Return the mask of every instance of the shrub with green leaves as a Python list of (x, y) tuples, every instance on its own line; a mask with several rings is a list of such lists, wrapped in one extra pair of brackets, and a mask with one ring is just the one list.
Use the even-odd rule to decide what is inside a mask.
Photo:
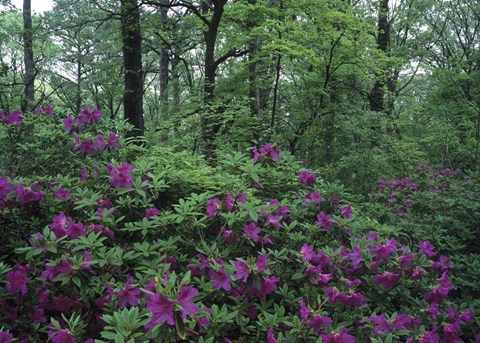
[[(48, 148), (66, 150), (70, 155), (57, 166), (38, 168), (32, 163), (33, 172), (19, 176), (7, 169), (0, 179), (0, 223), (4, 234), (3, 261), (0, 266), (0, 341), (11, 342), (13, 337), (26, 342), (202, 342), (450, 342), (471, 341), (479, 331), (474, 307), (452, 301), (450, 295), (456, 291), (451, 261), (426, 240), (405, 245), (384, 233), (384, 229), (372, 230), (364, 213), (347, 203), (343, 188), (318, 180), (315, 171), (301, 170), (294, 159), (270, 144), (253, 149), (253, 158), (241, 152), (221, 155), (217, 167), (208, 167), (197, 159), (194, 172), (185, 155), (168, 152), (169, 157), (162, 160), (158, 149), (151, 157), (145, 149), (137, 160), (133, 160), (129, 143), (119, 140), (96, 108), (86, 106), (77, 118), (37, 117), (33, 114), (18, 115), (19, 121), (3, 123), (5, 132), (28, 130), (21, 119), (30, 120), (30, 132), (48, 132), (42, 126), (51, 125), (50, 135), (63, 137)], [(182, 173), (191, 177), (205, 175), (205, 181), (183, 178)], [(17, 142), (12, 140), (6, 149), (17, 149)], [(182, 191), (182, 198), (176, 196), (175, 189)], [(118, 122), (112, 129), (122, 127)]]

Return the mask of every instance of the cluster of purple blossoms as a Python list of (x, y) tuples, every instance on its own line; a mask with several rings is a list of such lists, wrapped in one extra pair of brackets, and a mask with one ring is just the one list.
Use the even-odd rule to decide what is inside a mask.
[(35, 110), (35, 114), (36, 116), (40, 116), (42, 113), (42, 112), (48, 117), (52, 117), (54, 113), (53, 112), (53, 107), (49, 105), (48, 105), (43, 108), (44, 107), (40, 106), (41, 105), (37, 106)]
[(189, 316), (197, 315), (199, 311), (199, 307), (193, 300), (199, 293), (197, 289), (186, 285), (182, 285), (176, 299), (170, 299), (158, 292), (148, 297), (146, 305), (147, 309), (152, 313), (151, 321), (145, 325), (147, 329), (152, 330), (155, 326), (165, 322), (169, 325), (175, 325), (174, 313), (179, 312), (184, 321)]
[(92, 155), (96, 151), (101, 151), (107, 148), (111, 150), (117, 149), (120, 147), (119, 142), (119, 137), (115, 133), (111, 133), (107, 138), (101, 137), (103, 136), (98, 136), (94, 139), (88, 139), (82, 140), (77, 137), (74, 138), (75, 143), (72, 149), (88, 155)]
[(207, 207), (206, 211), (209, 218), (216, 216), (220, 211), (224, 207), (228, 212), (232, 212), (237, 204), (246, 204), (247, 194), (241, 193), (236, 196), (231, 194), (227, 194), (222, 202), (219, 198), (212, 198), (207, 201)]
[(9, 125), (13, 125), (16, 126), (21, 125), (23, 118), (23, 112), (19, 110), (16, 110), (11, 113), (7, 115), (3, 113), (0, 112), (0, 122), (5, 126)]
[(268, 143), (258, 151), (257, 145), (252, 148), (253, 154), (253, 163), (257, 162), (261, 159), (265, 159), (269, 158), (276, 162), (280, 162), (282, 158), (278, 155), (281, 153), (281, 149)]
[(298, 180), (302, 183), (306, 185), (311, 185), (315, 183), (317, 177), (315, 172), (302, 171), (300, 172), (299, 173)]
[(115, 166), (111, 164), (112, 163), (107, 164), (107, 170), (109, 174), (109, 182), (113, 187), (118, 188), (131, 188), (133, 185), (133, 175), (134, 167), (124, 162), (119, 166)]

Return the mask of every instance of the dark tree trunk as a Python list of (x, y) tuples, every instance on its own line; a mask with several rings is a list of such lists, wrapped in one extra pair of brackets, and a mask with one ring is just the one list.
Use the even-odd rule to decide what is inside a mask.
[[(248, 94), (251, 113), (257, 116), (259, 115), (259, 104), (257, 80), (257, 68), (256, 55), (258, 52), (258, 44), (257, 39), (253, 38), (249, 43), (248, 46), (248, 66), (249, 86), (249, 90)], [(255, 26), (254, 20), (250, 19), (247, 23), (247, 29), (248, 31), (252, 30)], [(248, 0), (248, 3), (253, 6), (257, 3), (257, 0)]]
[[(390, 24), (388, 20), (389, 6), (389, 0), (379, 0), (378, 18), (377, 39), (377, 48), (386, 54), (388, 54), (389, 49), (390, 35)], [(383, 112), (385, 109), (384, 103), (385, 93), (384, 88), (385, 82), (382, 77), (377, 75), (374, 85), (369, 97), (370, 107), (370, 111)]]
[(123, 103), (124, 105), (124, 115), (128, 122), (134, 126), (134, 129), (128, 134), (132, 137), (144, 135), (143, 100), (143, 78), (142, 61), (141, 40), (140, 17), (139, 5), (137, 4), (137, 0), (122, 0), (121, 5), (122, 13), (122, 17), (121, 21), (122, 27), (123, 55), (125, 74)]
[[(165, 119), (168, 109), (168, 75), (169, 57), (169, 53), (163, 42), (160, 51), (160, 64), (159, 77), (160, 95), (161, 113), (161, 117)], [(162, 0), (163, 6), (160, 7), (160, 22), (162, 30), (167, 30), (167, 23), (168, 17), (167, 18), (168, 6), (168, 0)]]
[(35, 67), (34, 63), (33, 48), (33, 33), (31, 13), (31, 0), (23, 0), (23, 22), (24, 26), (23, 35), (24, 60), (25, 72), (24, 82), (25, 88), (24, 90), (25, 98), (22, 104), (22, 111), (32, 111), (35, 102), (34, 95)]
[(215, 157), (216, 146), (215, 141), (216, 136), (221, 126), (218, 121), (217, 115), (210, 115), (208, 106), (212, 103), (214, 96), (215, 84), (218, 62), (215, 58), (215, 52), (216, 42), (218, 34), (218, 30), (227, 0), (212, 0), (209, 4), (214, 8), (210, 8), (213, 12), (211, 19), (208, 23), (207, 28), (204, 32), (205, 52), (204, 62), (205, 66), (204, 95), (204, 103), (207, 108), (206, 114), (202, 120), (202, 125), (203, 139), (205, 143), (205, 156), (207, 160), (212, 161)]
[(77, 76), (76, 97), (76, 113), (79, 113), (81, 108), (81, 90), (82, 70), (82, 64), (80, 59), (81, 57), (81, 49), (80, 45), (77, 45)]

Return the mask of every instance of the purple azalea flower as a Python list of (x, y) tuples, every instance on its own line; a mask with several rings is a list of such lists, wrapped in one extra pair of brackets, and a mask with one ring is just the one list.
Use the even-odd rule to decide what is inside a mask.
[(260, 237), (257, 235), (261, 232), (261, 228), (258, 227), (254, 222), (250, 222), (250, 223), (246, 225), (243, 227), (244, 235), (245, 237), (250, 239), (254, 241), (254, 242), (258, 242), (260, 241)]
[(352, 215), (353, 211), (351, 206), (349, 205), (345, 205), (347, 206), (343, 206), (340, 211), (341, 212), (341, 216), (347, 219), (352, 218)]
[(329, 317), (325, 316), (315, 315), (312, 320), (307, 324), (311, 327), (312, 327), (315, 333), (320, 334), (321, 330), (324, 329), (331, 327), (332, 319)]
[(67, 201), (71, 194), (71, 192), (63, 188), (58, 188), (54, 193), (55, 197), (60, 200), (63, 201)]
[(161, 211), (156, 208), (149, 208), (151, 209), (146, 209), (146, 216), (144, 216), (148, 219), (149, 219), (154, 216), (160, 215), (161, 213)]
[(0, 177), (0, 201), (3, 197), (4, 198), (9, 195), (9, 194), (14, 187), (13, 184), (7, 182), (7, 178), (5, 177)]
[(118, 135), (114, 133), (112, 133), (107, 137), (107, 141), (106, 144), (108, 148), (112, 150), (117, 149), (121, 148), (120, 147), (119, 141), (120, 139)]
[(64, 131), (71, 131), (73, 128), (75, 124), (75, 120), (71, 117), (69, 116), (63, 120), (64, 125), (63, 128)]
[(147, 324), (150, 329), (157, 325), (166, 322), (170, 325), (174, 325), (174, 315), (175, 303), (165, 297), (159, 293), (156, 293), (147, 301), (146, 306), (149, 311), (152, 312), (152, 316), (151, 320), (149, 324)]
[(52, 117), (54, 113), (53, 112), (53, 107), (49, 105), (47, 105), (44, 110), (45, 115), (49, 117)]
[(8, 331), (3, 331), (1, 332), (0, 333), (0, 343), (12, 343), (13, 337), (13, 335)]
[(124, 163), (120, 166), (115, 166), (109, 163), (107, 166), (107, 170), (109, 173), (109, 182), (113, 187), (118, 188), (131, 188), (133, 185), (133, 174), (134, 166)]
[(91, 105), (87, 105), (81, 109), (80, 114), (80, 119), (83, 124), (92, 124), (100, 120), (102, 116), (102, 112), (98, 109)]
[(208, 274), (210, 278), (213, 282), (213, 289), (215, 290), (219, 290), (223, 288), (223, 289), (227, 291), (231, 291), (232, 289), (230, 282), (231, 278), (230, 275), (225, 272), (224, 269), (221, 269), (217, 272), (212, 269), (210, 269)]
[(331, 215), (330, 214), (326, 215), (325, 214), (322, 210), (321, 212), (317, 214), (317, 218), (316, 225), (317, 225), (324, 229), (329, 230), (332, 226), (333, 224), (331, 220), (333, 219)]
[(332, 332), (328, 334), (320, 334), (321, 339), (322, 337), (322, 342), (327, 343), (355, 343), (356, 341), (355, 337), (349, 334), (347, 328), (343, 327), (340, 331), (339, 333)]
[(257, 268), (258, 271), (263, 272), (267, 266), (270, 261), (270, 260), (267, 255), (267, 254), (263, 253), (265, 254), (260, 255), (255, 264)]
[(221, 201), (217, 198), (212, 198), (214, 199), (209, 199), (207, 202), (207, 216), (210, 218), (215, 216), (219, 213), (221, 206)]
[(410, 252), (400, 257), (399, 260), (399, 264), (401, 268), (405, 268), (409, 266), (415, 261), (413, 253)]
[(11, 271), (7, 273), (7, 283), (5, 287), (7, 291), (8, 291), (12, 294), (14, 294), (21, 293), (25, 295), (28, 291), (27, 284), (28, 280), (28, 276), (25, 272), (18, 270), (16, 271)]
[(305, 262), (310, 262), (315, 256), (315, 252), (313, 246), (306, 244), (304, 244), (301, 249), (300, 254), (302, 258)]
[(386, 272), (384, 273), (375, 275), (374, 279), (374, 283), (377, 284), (381, 284), (385, 289), (389, 289), (394, 287), (397, 283), (400, 277), (400, 274), (394, 273)]
[(55, 331), (57, 332), (49, 331), (49, 333), (50, 339), (52, 343), (76, 343), (76, 341), (74, 337), (70, 333), (65, 330), (61, 329), (63, 330)]
[(119, 308), (124, 308), (128, 303), (132, 306), (137, 306), (140, 296), (141, 293), (139, 289), (131, 286), (128, 282), (124, 288), (119, 291), (116, 293), (119, 299)]
[(266, 341), (266, 343), (278, 343), (278, 340), (275, 338), (273, 328), (270, 328), (268, 331)]
[(419, 248), (419, 253), (427, 255), (428, 257), (432, 257), (436, 255), (436, 252), (434, 252), (434, 248), (433, 244), (429, 241), (418, 242)]
[(311, 185), (315, 183), (317, 177), (315, 172), (302, 171), (300, 172), (299, 173), (298, 180), (302, 183), (306, 185)]
[(193, 302), (193, 298), (195, 298), (199, 293), (197, 289), (186, 285), (183, 285), (181, 288), (176, 302), (180, 309), (183, 319), (185, 319), (187, 315), (194, 315), (198, 314), (199, 310), (198, 305)]
[(97, 136), (95, 139), (95, 148), (99, 150), (101, 150), (105, 149), (106, 145), (105, 140), (102, 136)]
[(235, 279), (237, 280), (241, 280), (245, 283), (247, 282), (250, 272), (250, 267), (246, 264), (243, 262), (239, 261), (235, 261), (233, 262), (236, 269)]

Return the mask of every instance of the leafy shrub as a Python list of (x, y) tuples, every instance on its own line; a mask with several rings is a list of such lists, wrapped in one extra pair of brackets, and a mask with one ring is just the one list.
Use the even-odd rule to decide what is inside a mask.
[[(30, 113), (32, 126), (52, 121), (59, 132), (51, 130), (51, 135), (62, 135), (61, 148), (74, 151), (69, 159), (61, 162), (61, 167), (53, 166), (20, 176), (8, 172), (0, 180), (0, 223), (6, 236), (26, 236), (26, 242), (21, 239), (11, 240), (4, 248), (5, 259), (0, 265), (0, 339), (9, 343), (13, 336), (26, 342), (107, 342), (184, 341), (197, 342), (232, 341), (255, 342), (378, 342), (389, 341), (428, 342), (472, 340), (477, 330), (473, 308), (450, 301), (448, 296), (455, 291), (450, 259), (437, 253), (428, 242), (401, 244), (394, 238), (370, 231), (363, 213), (344, 202), (341, 187), (317, 180), (314, 172), (300, 170), (292, 158), (270, 145), (254, 149), (254, 160), (242, 153), (224, 155), (215, 169), (199, 164), (201, 169), (191, 173), (211, 178), (198, 181), (173, 177), (175, 156), (162, 160), (146, 155), (134, 161), (124, 160), (131, 150), (127, 147), (110, 147), (96, 137), (107, 124), (93, 108), (87, 107), (80, 117), (66, 120), (68, 134), (61, 132), (60, 117), (36, 121)], [(176, 202), (164, 201), (159, 209), (158, 200), (166, 189), (188, 193), (197, 186), (206, 192), (189, 194)], [(14, 127), (8, 122), (3, 130), (22, 130), (21, 123)], [(165, 163), (168, 172), (161, 169), (160, 163)], [(179, 154), (180, 161), (188, 159)]]
[(400, 230), (403, 240), (429, 240), (435, 245), (439, 253), (449, 253), (454, 263), (455, 275), (454, 279), (460, 288), (456, 294), (470, 301), (474, 298), (480, 298), (480, 250), (478, 245), (472, 243), (480, 240), (480, 180), (478, 175), (469, 175), (459, 170), (454, 170), (446, 168), (436, 168), (420, 165), (415, 173), (409, 178), (381, 181), (378, 189), (372, 196), (373, 201), (370, 205), (371, 212), (376, 214), (381, 222), (393, 225)]

